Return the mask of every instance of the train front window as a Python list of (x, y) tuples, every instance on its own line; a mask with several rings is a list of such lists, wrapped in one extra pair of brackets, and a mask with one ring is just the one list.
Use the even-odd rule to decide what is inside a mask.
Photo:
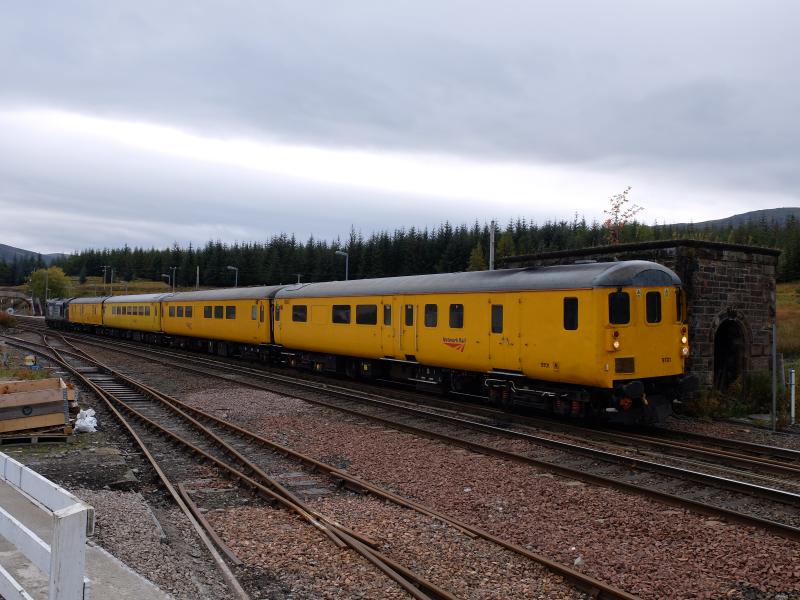
[(646, 319), (648, 323), (657, 323), (661, 322), (661, 293), (656, 291), (646, 292)]
[(438, 308), (436, 304), (426, 304), (425, 306), (424, 323), (426, 327), (436, 327), (438, 319)]
[(619, 291), (609, 294), (609, 320), (610, 324), (620, 325), (630, 323), (630, 298), (627, 292)]

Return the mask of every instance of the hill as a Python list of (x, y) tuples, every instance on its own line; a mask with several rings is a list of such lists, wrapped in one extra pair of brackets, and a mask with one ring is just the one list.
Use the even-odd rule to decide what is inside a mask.
[[(0, 243), (0, 259), (9, 264), (13, 262), (15, 257), (18, 259), (36, 259), (39, 253), (32, 251), (18, 248)], [(55, 260), (65, 258), (65, 254), (56, 253), (54, 254), (42, 254), (41, 256), (44, 263), (48, 265)]]
[[(784, 226), (792, 215), (800, 223), (800, 207), (781, 207), (783, 208), (765, 209), (756, 210), (719, 219), (693, 223), (691, 224), (695, 229), (708, 227), (716, 229), (725, 229), (729, 227), (735, 228), (750, 223), (759, 223), (763, 220), (770, 224), (774, 222)], [(671, 226), (674, 227), (686, 227), (690, 223), (678, 223)]]

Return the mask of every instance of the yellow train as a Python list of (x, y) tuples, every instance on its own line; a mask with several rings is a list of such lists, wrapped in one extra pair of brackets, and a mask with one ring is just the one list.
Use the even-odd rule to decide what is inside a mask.
[(55, 327), (69, 327), (227, 355), (244, 355), (275, 363), (368, 379), (393, 378), (436, 390), (478, 394), (499, 405), (523, 404), (572, 417), (600, 417), (607, 421), (646, 423), (661, 421), (671, 410), (671, 402), (694, 387), (693, 378), (684, 377), (684, 364), (689, 352), (684, 296), (679, 278), (669, 269), (645, 260), (459, 273), (143, 295), (55, 300), (48, 307), (48, 323)]

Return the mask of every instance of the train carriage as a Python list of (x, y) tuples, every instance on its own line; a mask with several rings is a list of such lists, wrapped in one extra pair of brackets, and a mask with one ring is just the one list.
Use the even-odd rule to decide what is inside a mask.
[(68, 303), (67, 318), (68, 322), (79, 329), (91, 330), (101, 325), (103, 316), (102, 311), (103, 303), (107, 297), (91, 297), (75, 298)]
[(103, 304), (103, 326), (117, 335), (122, 335), (137, 340), (146, 338), (150, 341), (155, 340), (155, 334), (162, 332), (161, 317), (161, 301), (171, 295), (166, 293), (154, 294), (124, 295), (107, 298)]
[(667, 412), (678, 388), (688, 350), (680, 281), (670, 269), (644, 260), (615, 263), (595, 263), (523, 269), (403, 277), (287, 286), (276, 294), (275, 342), (288, 349), (301, 349), (295, 360), (319, 370), (342, 370), (343, 356), (346, 372), (370, 373), (377, 368), (383, 374), (449, 388), (474, 390), (476, 383), (489, 389), (489, 394), (507, 403), (514, 399), (576, 416), (607, 409), (611, 418), (622, 410), (626, 421), (636, 412), (645, 420), (657, 420)]
[(270, 343), (272, 334), (270, 300), (274, 294), (282, 286), (255, 286), (249, 287), (175, 293), (162, 301), (164, 314), (162, 320), (163, 333), (171, 337), (185, 340), (187, 346), (201, 345), (224, 355), (241, 345), (249, 350)]

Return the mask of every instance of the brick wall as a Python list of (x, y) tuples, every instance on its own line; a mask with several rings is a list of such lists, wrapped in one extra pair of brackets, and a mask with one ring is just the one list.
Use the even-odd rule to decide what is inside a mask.
[(692, 353), (687, 363), (687, 370), (699, 377), (702, 388), (710, 388), (714, 384), (715, 354), (715, 338), (722, 324), (727, 332), (733, 331), (742, 344), (740, 350), (720, 344), (719, 362), (738, 356), (736, 369), (749, 372), (769, 369), (772, 338), (772, 325), (775, 315), (775, 280), (778, 250), (693, 240), (677, 240), (581, 249), (505, 258), (498, 262), (505, 268), (567, 264), (577, 260), (648, 260), (662, 264), (674, 270), (684, 283), (687, 292), (689, 333)]

